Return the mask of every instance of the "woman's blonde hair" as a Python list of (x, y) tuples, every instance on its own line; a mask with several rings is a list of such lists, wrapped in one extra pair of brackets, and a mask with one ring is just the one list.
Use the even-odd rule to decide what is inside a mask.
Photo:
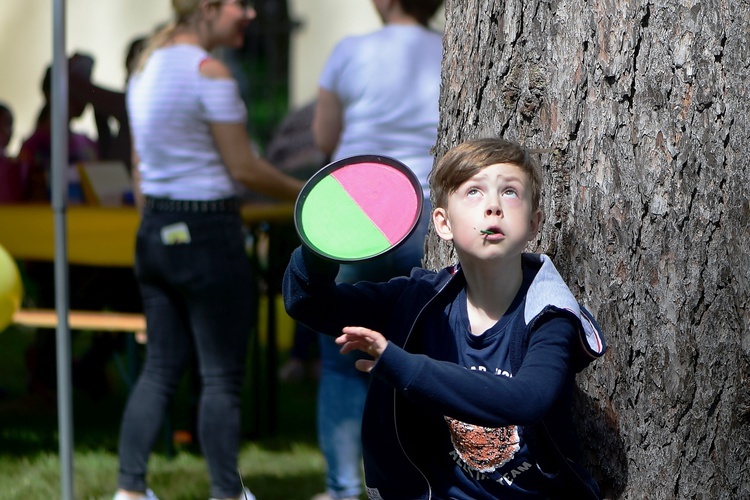
[[(141, 51), (135, 71), (136, 73), (141, 71), (149, 57), (156, 49), (165, 45), (172, 36), (176, 28), (181, 25), (186, 25), (192, 21), (200, 10), (203, 0), (171, 0), (174, 15), (174, 19), (167, 24), (157, 29), (154, 34), (149, 37), (143, 50)], [(220, 3), (220, 0), (212, 0), (207, 3)]]

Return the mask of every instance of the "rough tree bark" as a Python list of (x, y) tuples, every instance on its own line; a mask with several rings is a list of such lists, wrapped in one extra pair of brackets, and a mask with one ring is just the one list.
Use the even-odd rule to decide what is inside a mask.
[[(602, 0), (447, 0), (440, 131), (436, 157), (463, 140), (490, 134), (504, 136), (543, 150), (545, 224), (532, 250), (549, 253), (581, 302), (595, 312), (609, 340), (609, 354), (579, 376), (578, 416), (588, 463), (612, 498), (750, 498), (750, 247), (750, 104), (750, 5), (747, 0), (678, 1)], [(451, 260), (450, 250), (432, 235), (428, 239), (426, 265), (436, 269)]]

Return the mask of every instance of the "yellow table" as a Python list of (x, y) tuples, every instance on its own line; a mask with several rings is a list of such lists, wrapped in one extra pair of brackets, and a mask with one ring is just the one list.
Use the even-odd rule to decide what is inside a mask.
[[(132, 267), (134, 260), (135, 236), (139, 221), (138, 211), (131, 207), (116, 208), (84, 206), (69, 206), (67, 210), (67, 227), (68, 259), (70, 263), (101, 266)], [(54, 236), (54, 214), (50, 205), (29, 205), (0, 205), (0, 244), (14, 257), (20, 260), (54, 260), (55, 247)]]
[(263, 204), (247, 203), (241, 207), (241, 214), (244, 222), (248, 225), (256, 224), (260, 222), (277, 223), (291, 223), (293, 217), (294, 205), (289, 203)]
[[(135, 237), (140, 218), (136, 209), (132, 207), (105, 207), (76, 205), (66, 209), (68, 257), (69, 263), (99, 266), (131, 267), (134, 262)], [(17, 205), (0, 205), (0, 243), (11, 255), (20, 260), (54, 260), (54, 214), (50, 205), (21, 204)], [(264, 221), (270, 223), (291, 221), (294, 206), (290, 204), (246, 204), (241, 211), (243, 219), (248, 226)]]

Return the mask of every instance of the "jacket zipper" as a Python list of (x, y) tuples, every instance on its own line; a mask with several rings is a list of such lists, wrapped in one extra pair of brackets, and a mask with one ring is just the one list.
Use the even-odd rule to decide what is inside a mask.
[[(418, 466), (414, 463), (405, 449), (400, 438), (396, 417), (396, 390), (393, 388), (393, 412), (394, 428), (398, 442), (404, 455), (414, 468), (422, 477), (427, 485), (428, 491), (428, 500), (432, 499), (432, 492), (431, 485), (428, 479)], [(450, 276), (434, 295), (420, 310), (414, 320), (404, 341), (404, 348), (405, 348), (417, 323), (421, 317), (424, 311), (443, 291), (453, 280), (459, 270), (456, 270), (456, 272)]]

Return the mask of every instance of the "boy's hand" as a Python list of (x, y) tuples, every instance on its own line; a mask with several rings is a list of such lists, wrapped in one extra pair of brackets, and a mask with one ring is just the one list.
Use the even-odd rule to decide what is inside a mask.
[(388, 343), (384, 336), (379, 332), (362, 327), (345, 327), (342, 329), (343, 335), (336, 338), (335, 342), (342, 346), (340, 351), (343, 355), (356, 349), (373, 356), (373, 360), (360, 359), (356, 361), (355, 365), (358, 370), (365, 372), (370, 372), (375, 363), (379, 358), (387, 347)]

